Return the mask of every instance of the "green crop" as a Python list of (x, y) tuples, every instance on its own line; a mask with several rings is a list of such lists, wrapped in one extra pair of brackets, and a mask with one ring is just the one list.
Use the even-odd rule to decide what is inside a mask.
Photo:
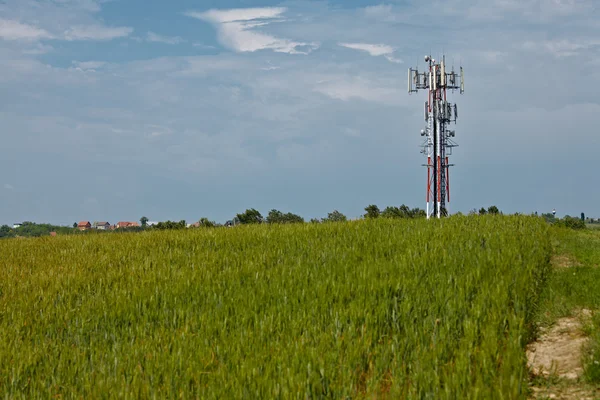
[(600, 231), (591, 229), (581, 230), (576, 230), (559, 227), (552, 227), (551, 234), (555, 256), (556, 267), (549, 276), (548, 280), (540, 296), (540, 312), (538, 318), (539, 325), (548, 325), (552, 323), (558, 318), (576, 315), (585, 309), (593, 312), (593, 318), (589, 319), (578, 316), (584, 326), (583, 330), (590, 338), (589, 344), (583, 349), (584, 375), (588, 382), (597, 386), (600, 382), (600, 312), (600, 294), (598, 290), (600, 283)]
[(343, 223), (264, 226), (11, 240), (0, 241), (0, 396), (4, 398), (176, 398), (378, 398), (459, 399), (526, 398), (528, 373), (523, 348), (530, 338), (539, 289), (549, 268), (550, 243), (546, 223), (535, 217), (454, 217), (442, 220), (369, 220)]

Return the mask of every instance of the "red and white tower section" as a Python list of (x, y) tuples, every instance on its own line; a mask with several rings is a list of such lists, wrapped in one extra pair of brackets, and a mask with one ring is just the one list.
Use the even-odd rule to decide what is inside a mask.
[(423, 164), (427, 169), (426, 214), (428, 218), (435, 217), (440, 218), (448, 214), (448, 204), (450, 200), (450, 181), (449, 168), (454, 165), (449, 163), (449, 158), (452, 154), (452, 149), (458, 145), (452, 140), (455, 136), (455, 131), (449, 129), (451, 122), (456, 122), (458, 116), (457, 105), (447, 101), (447, 92), (458, 90), (460, 94), (464, 94), (464, 74), (462, 66), (457, 74), (453, 68), (448, 72), (444, 58), (438, 62), (430, 56), (425, 56), (425, 61), (428, 65), (428, 70), (423, 72), (410, 68), (408, 72), (408, 94), (422, 90), (428, 90), (428, 97), (424, 107), (424, 118), (427, 126), (421, 132), (421, 136), (425, 137), (421, 151), (427, 158), (427, 164)]

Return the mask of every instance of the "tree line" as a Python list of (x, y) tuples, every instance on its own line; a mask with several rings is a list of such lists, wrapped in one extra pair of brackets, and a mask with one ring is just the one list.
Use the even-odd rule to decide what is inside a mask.
[[(0, 238), (21, 237), (32, 237), (47, 236), (52, 232), (62, 235), (69, 234), (104, 234), (112, 232), (137, 232), (149, 230), (175, 230), (189, 228), (185, 220), (175, 221), (168, 220), (149, 226), (147, 217), (143, 216), (140, 220), (141, 226), (115, 229), (107, 231), (99, 230), (92, 230), (80, 231), (75, 227), (60, 226), (49, 224), (39, 224), (32, 222), (24, 222), (20, 227), (14, 228), (7, 225), (0, 226)], [(253, 207), (241, 213), (236, 214), (234, 218), (223, 224), (202, 217), (195, 223), (190, 228), (202, 228), (229, 227), (240, 225), (259, 224), (294, 224), (307, 222), (302, 216), (291, 212), (284, 212), (274, 209), (270, 210), (266, 217)], [(413, 219), (426, 217), (426, 211), (419, 208), (411, 208), (403, 204), (399, 207), (393, 206), (385, 207), (382, 211), (377, 205), (371, 204), (364, 208), (365, 213), (360, 217), (367, 219), (387, 218), (392, 219)], [(551, 213), (545, 213), (540, 215), (550, 224), (575, 229), (582, 229), (586, 227), (584, 214), (582, 213), (580, 218), (572, 217), (568, 215), (561, 219), (556, 217)], [(320, 223), (343, 222), (348, 220), (347, 216), (337, 210), (333, 210), (323, 218), (311, 218), (308, 223)], [(503, 214), (497, 206), (493, 205), (487, 208), (473, 209), (467, 214), (472, 215), (499, 215)], [(463, 215), (459, 211), (456, 215)], [(537, 212), (532, 215), (538, 216)]]

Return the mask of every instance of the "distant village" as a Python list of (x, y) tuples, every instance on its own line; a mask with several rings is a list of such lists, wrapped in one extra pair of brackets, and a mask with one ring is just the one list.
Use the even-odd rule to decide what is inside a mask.
[[(99, 230), (112, 230), (122, 228), (127, 228), (138, 227), (142, 226), (137, 222), (122, 221), (115, 224), (111, 224), (108, 222), (96, 222), (92, 223), (89, 221), (80, 221), (73, 227), (82, 231), (94, 229)], [(24, 223), (14, 223), (12, 228), (17, 229), (22, 227)], [(156, 222), (148, 222), (147, 226), (151, 226), (156, 224)]]
[[(121, 221), (115, 224), (105, 221), (97, 221), (93, 222), (87, 221), (80, 221), (74, 225), (73, 223), (73, 227), (81, 231), (92, 230), (100, 230), (107, 231), (119, 229), (130, 228), (141, 228), (142, 226), (139, 222), (125, 221)], [(144, 227), (148, 228), (156, 226), (160, 223), (156, 221), (147, 221), (144, 226)], [(200, 222), (190, 224), (186, 224), (186, 228), (200, 227)], [(12, 227), (16, 229), (23, 227), (26, 223), (14, 223)]]
[(121, 221), (116, 224), (112, 225), (108, 222), (103, 221), (99, 222), (90, 223), (90, 221), (79, 221), (76, 228), (82, 231), (93, 229), (102, 230), (112, 230), (116, 229), (125, 228), (140, 227), (141, 225), (137, 222)]

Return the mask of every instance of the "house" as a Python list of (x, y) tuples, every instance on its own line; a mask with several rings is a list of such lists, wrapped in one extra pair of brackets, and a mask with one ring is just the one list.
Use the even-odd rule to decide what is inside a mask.
[(13, 225), (13, 229), (16, 229), (21, 227), (22, 225), (22, 223), (14, 223)]
[(78, 229), (82, 231), (91, 229), (92, 227), (91, 223), (88, 221), (80, 221), (77, 226), (77, 230)]
[(110, 230), (111, 226), (109, 222), (105, 222), (103, 221), (101, 222), (95, 222), (94, 224), (94, 228), (100, 230)]
[(116, 227), (117, 229), (121, 228), (125, 228), (140, 227), (140, 224), (136, 222), (133, 222), (121, 221), (117, 223)]
[(52, 237), (56, 237), (57, 236), (57, 232), (53, 232), (55, 231), (51, 232), (50, 233), (51, 238)]

